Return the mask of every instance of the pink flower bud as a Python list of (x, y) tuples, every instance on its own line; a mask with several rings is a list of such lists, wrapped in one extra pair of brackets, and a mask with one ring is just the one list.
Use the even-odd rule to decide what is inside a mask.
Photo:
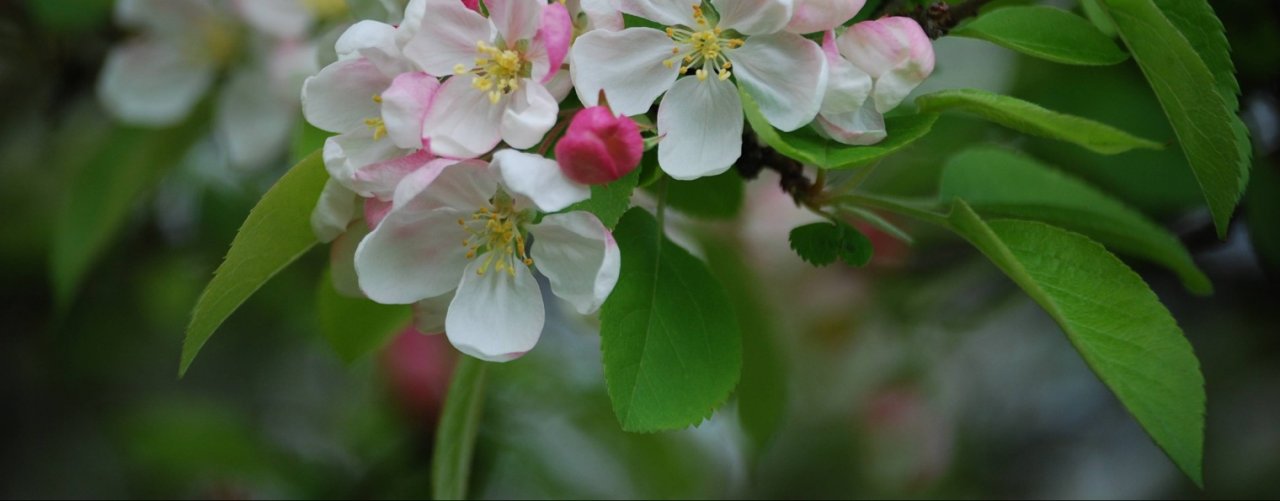
[(625, 176), (638, 166), (644, 151), (643, 141), (636, 123), (626, 116), (616, 116), (606, 106), (594, 106), (579, 111), (572, 120), (564, 137), (560, 139), (555, 149), (556, 157), (563, 173), (574, 181), (590, 185), (607, 183)]
[(860, 22), (849, 28), (837, 41), (840, 54), (871, 76), (874, 82), (873, 96), (877, 112), (884, 113), (896, 106), (934, 70), (935, 57), (931, 41), (917, 22), (907, 17), (888, 17), (876, 20)]

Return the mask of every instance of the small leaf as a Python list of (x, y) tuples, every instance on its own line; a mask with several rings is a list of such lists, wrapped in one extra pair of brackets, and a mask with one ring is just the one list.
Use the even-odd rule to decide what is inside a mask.
[(917, 97), (915, 103), (922, 112), (964, 111), (1027, 134), (1070, 142), (1101, 154), (1117, 154), (1137, 148), (1162, 149), (1160, 144), (1137, 137), (1108, 125), (1080, 117), (1059, 113), (1019, 99), (976, 89), (956, 89), (936, 92)]
[(333, 286), (330, 271), (326, 269), (317, 288), (317, 304), (321, 333), (334, 351), (344, 362), (351, 363), (368, 353), (383, 346), (407, 326), (412, 314), (411, 309), (404, 305), (383, 305), (364, 298), (347, 297), (338, 293)]
[(320, 152), (315, 152), (296, 165), (271, 188), (251, 211), (232, 243), (227, 255), (197, 302), (184, 340), (179, 375), (184, 374), (202, 347), (220, 325), (246, 300), (271, 278), (315, 245), (316, 239), (310, 225), (310, 215), (328, 178)]
[(788, 399), (788, 375), (784, 353), (779, 345), (777, 326), (767, 304), (763, 299), (758, 278), (744, 260), (740, 248), (720, 239), (702, 239), (711, 272), (724, 285), (742, 331), (742, 375), (736, 391), (739, 421), (753, 445), (753, 455), (758, 460), (786, 419)]
[(1038, 220), (1084, 234), (1122, 253), (1144, 258), (1168, 267), (1178, 274), (1188, 289), (1201, 294), (1212, 293), (1212, 285), (1177, 238), (1135, 210), (1078, 180), (1022, 155), (995, 148), (976, 148), (961, 153), (949, 161), (942, 176), (940, 198), (946, 203), (956, 198), (963, 199), (982, 215)]
[(1064, 64), (1099, 66), (1117, 64), (1129, 58), (1114, 42), (1085, 19), (1064, 10), (1043, 6), (1005, 7), (986, 13), (951, 31), (950, 35), (982, 39), (1028, 55)]
[(601, 310), (601, 333), (606, 385), (617, 419), (625, 431), (646, 432), (681, 428), (701, 422), (727, 399), (739, 379), (742, 361), (741, 335), (733, 309), (721, 284), (713, 277), (702, 262), (662, 236), (655, 218), (640, 208), (633, 208), (624, 215), (614, 233), (622, 255), (620, 279)]
[(488, 363), (469, 356), (462, 356), (453, 373), (437, 430), (431, 468), (432, 498), (438, 500), (461, 500), (467, 497), (468, 487), (476, 439), (484, 407)]
[(204, 113), (197, 112), (182, 125), (160, 130), (129, 127), (119, 127), (111, 131), (98, 151), (73, 174), (63, 205), (55, 221), (50, 263), (55, 296), (60, 309), (68, 307), (85, 276), (100, 256), (112, 243), (143, 196), (156, 185), (167, 171), (178, 163), (182, 156), (205, 130)]
[(689, 181), (668, 180), (666, 184), (666, 200), (670, 207), (692, 216), (711, 219), (730, 219), (737, 215), (742, 207), (744, 196), (744, 181), (733, 169), (719, 175), (699, 178)]
[(782, 154), (804, 164), (826, 169), (845, 169), (869, 165), (908, 146), (929, 133), (938, 118), (937, 114), (923, 114), (892, 116), (886, 118), (887, 138), (876, 145), (866, 146), (856, 146), (848, 145), (822, 137), (810, 128), (804, 128), (791, 132), (782, 132), (773, 128), (761, 113), (753, 99), (744, 92), (740, 92), (746, 118), (759, 139)]
[(630, 199), (639, 179), (641, 172), (641, 168), (636, 168), (625, 176), (608, 184), (591, 186), (592, 195), (590, 199), (574, 204), (562, 212), (569, 212), (583, 210), (594, 214), (607, 228), (612, 229), (617, 225), (618, 221), (630, 206)]
[(1222, 92), (1208, 92), (1221, 88), (1213, 72), (1189, 41), (1152, 0), (1103, 0), (1102, 4), (1116, 25), (1122, 38), (1150, 83), (1172, 126), (1205, 197), (1220, 237), (1225, 235), (1232, 213), (1244, 189), (1248, 163), (1247, 133), (1239, 124)]
[(827, 266), (839, 259), (852, 266), (864, 266), (871, 260), (873, 249), (870, 239), (853, 227), (843, 221), (813, 223), (792, 229), (789, 238), (791, 248), (805, 261), (815, 266)]
[(1192, 348), (1171, 315), (1140, 277), (1100, 245), (1086, 237), (1039, 222), (1011, 220), (983, 221), (964, 201), (956, 201), (949, 219), (952, 229), (971, 242), (1054, 318), (1089, 366), (1167, 454), (1198, 485), (1202, 485), (1202, 465), (1205, 401), (1204, 380)]

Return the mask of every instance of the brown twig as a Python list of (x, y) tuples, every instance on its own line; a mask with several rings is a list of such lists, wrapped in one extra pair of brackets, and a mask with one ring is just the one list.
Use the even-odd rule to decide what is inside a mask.
[(994, 0), (968, 0), (961, 3), (952, 5), (942, 1), (935, 2), (927, 6), (920, 5), (908, 10), (892, 14), (911, 18), (918, 22), (931, 39), (936, 39), (944, 36), (966, 19), (977, 15), (981, 8)]

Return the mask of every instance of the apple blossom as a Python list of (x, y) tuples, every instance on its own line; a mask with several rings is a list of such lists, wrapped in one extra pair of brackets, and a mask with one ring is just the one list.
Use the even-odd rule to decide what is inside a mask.
[(138, 35), (111, 51), (98, 83), (98, 94), (106, 109), (121, 121), (144, 126), (169, 126), (184, 120), (216, 81), (220, 70), (230, 70), (215, 103), (215, 132), (234, 166), (257, 166), (266, 164), (282, 152), (295, 125), (298, 108), (298, 90), (304, 77), (316, 72), (316, 46), (305, 37), (316, 20), (334, 15), (333, 0), (277, 0), (218, 2), (203, 0), (122, 0), (116, 4), (115, 14), (118, 22)]
[(556, 159), (565, 175), (575, 181), (585, 184), (604, 184), (625, 176), (638, 166), (644, 151), (643, 139), (635, 122), (626, 116), (615, 116), (611, 110), (603, 105), (583, 109), (575, 114), (565, 134), (558, 142), (555, 149)]
[(457, 0), (426, 0), (418, 30), (403, 48), (405, 56), (429, 74), (451, 76), (445, 81), (434, 104), (428, 109), (422, 125), (424, 138), (428, 138), (437, 153), (458, 158), (473, 158), (485, 154), (503, 141), (514, 148), (527, 148), (536, 145), (554, 124), (558, 110), (557, 101), (544, 85), (554, 77), (567, 50), (571, 35), (571, 24), (563, 5), (548, 6), (545, 0), (491, 0), (487, 2), (488, 17), (469, 9)]
[(887, 136), (883, 114), (894, 108), (933, 71), (934, 57), (931, 42), (916, 21), (903, 17), (891, 17), (855, 24), (837, 39), (831, 31), (826, 32), (823, 47), (833, 74), (818, 121), (819, 128), (827, 135), (843, 143), (857, 145), (875, 144)]
[(450, 342), (466, 354), (489, 361), (507, 361), (521, 356), (538, 342), (545, 319), (543, 299), (531, 266), (547, 277), (552, 291), (584, 314), (598, 310), (618, 279), (621, 255), (610, 233), (593, 214), (581, 211), (549, 214), (537, 219), (536, 212), (553, 213), (589, 196), (589, 190), (566, 179), (554, 161), (533, 154), (504, 150), (495, 153), (491, 165), (476, 160), (438, 161), (407, 176), (397, 188), (391, 212), (358, 246), (354, 260), (360, 287), (372, 301), (390, 304), (416, 303), (419, 328), (432, 331), (443, 310), (443, 326)]
[(396, 186), (403, 177), (436, 159), (422, 141), (421, 123), (426, 110), (439, 87), (438, 79), (414, 69), (402, 56), (396, 41), (397, 28), (376, 21), (362, 21), (349, 28), (335, 43), (339, 59), (305, 82), (302, 93), (303, 111), (309, 122), (321, 129), (339, 134), (326, 140), (323, 151), (324, 162), (330, 177), (312, 214), (312, 228), (321, 241), (331, 241), (346, 231), (351, 221), (359, 218), (360, 198), (364, 198), (363, 215), (367, 224), (374, 227), (389, 209)]
[(818, 113), (829, 72), (820, 46), (798, 35), (783, 31), (793, 15), (791, 0), (712, 0), (716, 13), (703, 12), (702, 2), (691, 0), (621, 0), (621, 10), (668, 26), (665, 31), (648, 28), (631, 28), (616, 32), (597, 30), (579, 36), (570, 53), (570, 67), (577, 93), (584, 104), (595, 105), (601, 89), (607, 93), (613, 110), (628, 115), (644, 114), (656, 98), (666, 94), (658, 108), (659, 166), (673, 178), (685, 180), (722, 173), (731, 167), (740, 155), (744, 117), (738, 91), (739, 86), (758, 103), (764, 116), (777, 128), (788, 131), (807, 125)]
[(861, 22), (852, 26), (835, 41), (841, 55), (869, 75), (874, 83), (871, 95), (877, 112), (884, 113), (894, 108), (917, 86), (932, 73), (935, 63), (935, 57), (930, 39), (915, 20), (904, 17), (887, 17), (875, 20)]

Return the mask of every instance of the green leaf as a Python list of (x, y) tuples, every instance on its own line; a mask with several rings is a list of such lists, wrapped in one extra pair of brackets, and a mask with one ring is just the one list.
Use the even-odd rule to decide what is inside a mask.
[(773, 128), (761, 113), (753, 99), (744, 92), (740, 92), (746, 118), (759, 139), (782, 154), (804, 164), (826, 169), (843, 169), (869, 165), (908, 146), (929, 133), (938, 118), (936, 114), (922, 114), (886, 117), (887, 138), (876, 145), (866, 146), (851, 146), (822, 137), (810, 128), (804, 128), (791, 132), (782, 132)]
[(1239, 155), (1240, 187), (1242, 192), (1247, 189), (1253, 151), (1249, 137), (1249, 131), (1238, 115), (1240, 87), (1235, 77), (1235, 67), (1230, 55), (1231, 49), (1222, 23), (1206, 0), (1156, 0), (1156, 4), (1169, 20), (1184, 35), (1213, 75), (1218, 93), (1221, 95), (1231, 117), (1231, 125)]
[(469, 356), (461, 356), (452, 376), (440, 422), (436, 431), (435, 446), (431, 466), (432, 498), (438, 500), (459, 500), (466, 499), (476, 439), (485, 401), (484, 395), (488, 363)]
[(595, 185), (591, 187), (592, 194), (590, 199), (575, 204), (567, 208), (562, 212), (569, 212), (583, 210), (596, 215), (606, 227), (612, 230), (630, 206), (630, 199), (639, 179), (641, 172), (639, 167), (623, 177), (606, 185)]
[(1200, 294), (1212, 293), (1212, 285), (1177, 238), (1136, 211), (1087, 184), (1025, 156), (995, 148), (977, 148), (963, 152), (949, 161), (941, 179), (940, 198), (946, 203), (956, 198), (963, 199), (982, 215), (1037, 220), (1081, 233), (1121, 253), (1139, 257), (1161, 264), (1177, 272), (1186, 288)]
[(158, 130), (129, 127), (117, 127), (107, 136), (100, 149), (74, 173), (55, 223), (52, 246), (51, 272), (56, 300), (61, 310), (69, 306), (86, 273), (112, 243), (143, 196), (159, 182), (167, 170), (175, 166), (190, 146), (205, 130), (204, 115), (195, 112), (184, 124), (171, 128)]
[(712, 276), (703, 263), (661, 235), (657, 221), (643, 209), (633, 208), (624, 215), (614, 233), (622, 255), (620, 279), (601, 310), (601, 332), (606, 386), (619, 422), (625, 431), (646, 432), (681, 428), (701, 422), (728, 398), (739, 378), (742, 361), (742, 340), (734, 311), (721, 284)]
[(998, 9), (980, 16), (951, 31), (950, 35), (982, 39), (1028, 55), (1064, 64), (1097, 66), (1117, 64), (1126, 60), (1129, 56), (1117, 46), (1114, 41), (1095, 27), (1087, 20), (1064, 10), (1042, 6), (1024, 6)]
[(317, 288), (317, 304), (321, 333), (332, 348), (344, 362), (351, 363), (368, 353), (383, 346), (408, 325), (412, 315), (410, 307), (403, 305), (383, 305), (364, 298), (354, 298), (341, 295), (334, 288), (330, 271), (326, 269)]
[(789, 236), (790, 247), (804, 260), (815, 266), (826, 266), (836, 261), (837, 258), (851, 266), (864, 266), (871, 260), (873, 249), (870, 239), (853, 227), (841, 221), (812, 223), (792, 229)]
[(712, 274), (724, 285), (742, 331), (742, 368), (741, 379), (736, 391), (739, 421), (754, 447), (753, 453), (758, 460), (786, 419), (788, 400), (788, 375), (783, 351), (778, 340), (778, 332), (767, 303), (763, 299), (758, 278), (744, 260), (740, 246), (732, 245), (723, 239), (706, 237), (702, 242)]
[(1211, 68), (1202, 60), (1191, 43), (1151, 0), (1106, 0), (1101, 3), (1114, 21), (1121, 36), (1151, 85), (1165, 112), (1186, 155), (1207, 202), (1220, 236), (1224, 236), (1236, 204), (1242, 195), (1247, 160), (1241, 141), (1242, 131), (1221, 93), (1207, 91), (1219, 88)]
[(1205, 401), (1204, 380), (1191, 346), (1168, 311), (1141, 278), (1100, 245), (1084, 236), (1039, 222), (1011, 220), (983, 221), (964, 201), (956, 201), (949, 219), (952, 228), (972, 243), (1038, 303), (1058, 323), (1089, 366), (1168, 455), (1197, 485), (1202, 485), (1202, 463)]
[(965, 111), (1010, 128), (1032, 135), (1070, 142), (1101, 154), (1117, 154), (1137, 148), (1162, 149), (1160, 144), (1137, 137), (1108, 125), (1080, 117), (1059, 113), (1019, 99), (976, 89), (956, 89), (936, 92), (918, 97), (915, 102), (921, 112)]
[(315, 152), (296, 165), (271, 188), (251, 211), (234, 239), (224, 260), (197, 302), (184, 340), (179, 375), (184, 374), (202, 347), (220, 325), (246, 300), (271, 278), (315, 245), (316, 239), (310, 225), (310, 215), (328, 178), (320, 152)]
[(666, 184), (666, 199), (669, 206), (691, 216), (712, 219), (730, 219), (737, 215), (742, 207), (744, 196), (744, 182), (734, 169), (716, 176), (704, 177), (689, 181), (668, 180)]

